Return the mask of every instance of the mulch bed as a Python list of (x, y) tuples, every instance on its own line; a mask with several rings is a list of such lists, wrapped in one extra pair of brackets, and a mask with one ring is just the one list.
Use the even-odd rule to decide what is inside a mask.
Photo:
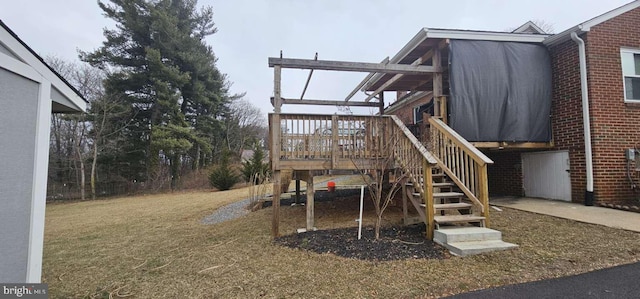
[(374, 227), (363, 227), (361, 240), (357, 239), (357, 227), (315, 231), (284, 236), (276, 239), (276, 243), (288, 247), (320, 253), (329, 253), (348, 258), (372, 261), (386, 261), (410, 259), (444, 259), (450, 257), (449, 253), (441, 246), (425, 238), (425, 224), (403, 227), (382, 227), (380, 240), (375, 240)]

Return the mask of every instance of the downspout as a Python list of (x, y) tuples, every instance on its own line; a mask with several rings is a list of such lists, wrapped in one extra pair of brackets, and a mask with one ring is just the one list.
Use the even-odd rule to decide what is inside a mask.
[(588, 88), (587, 69), (585, 43), (584, 40), (579, 37), (576, 32), (571, 32), (571, 39), (577, 43), (579, 48), (579, 59), (581, 83), (582, 99), (583, 122), (584, 128), (585, 155), (586, 173), (587, 182), (586, 183), (586, 189), (584, 203), (587, 206), (593, 206), (594, 202), (593, 181), (593, 172), (592, 151), (590, 125), (589, 99)]

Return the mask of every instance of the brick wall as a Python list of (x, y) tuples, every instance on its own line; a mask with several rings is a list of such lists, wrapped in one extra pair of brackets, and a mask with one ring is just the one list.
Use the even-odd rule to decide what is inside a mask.
[[(583, 202), (586, 188), (586, 173), (584, 147), (581, 95), (578, 47), (574, 41), (570, 40), (549, 49), (552, 61), (552, 83), (553, 89), (551, 115), (553, 137), (556, 150), (569, 150), (571, 178), (572, 202)], [(586, 36), (581, 37), (586, 40)]]
[(431, 100), (430, 96), (426, 97), (420, 98), (408, 103), (404, 103), (400, 108), (392, 112), (391, 114), (396, 115), (403, 123), (408, 124), (414, 124), (414, 108), (423, 105), (427, 103)]
[(522, 178), (521, 157), (521, 153), (516, 151), (493, 151), (484, 153), (495, 162), (488, 167), (488, 176), (489, 192), (490, 196), (524, 196)]
[[(414, 125), (414, 108), (426, 104), (432, 99), (431, 95), (426, 97), (420, 98), (408, 103), (404, 103), (399, 109), (387, 114), (395, 115), (406, 125)], [(420, 140), (425, 141), (428, 137), (426, 130), (426, 121), (419, 125), (419, 131), (421, 132), (421, 136), (417, 136)]]
[(590, 104), (591, 112), (592, 140), (594, 159), (594, 189), (597, 200), (603, 202), (614, 202), (631, 199), (634, 195), (626, 176), (626, 162), (624, 152), (625, 148), (632, 148), (640, 142), (640, 104), (624, 104), (623, 78), (621, 66), (620, 51), (621, 47), (640, 49), (640, 9), (635, 9), (596, 26), (588, 33), (587, 54)]

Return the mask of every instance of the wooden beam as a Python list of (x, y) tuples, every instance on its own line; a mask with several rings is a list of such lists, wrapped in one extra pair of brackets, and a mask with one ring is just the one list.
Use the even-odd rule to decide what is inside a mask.
[[(365, 102), (367, 102), (393, 84), (398, 81), (406, 75), (402, 74), (396, 74), (396, 75), (383, 84), (377, 89), (369, 96), (365, 99)], [(421, 57), (417, 59), (410, 65), (415, 66), (416, 66), (420, 65), (425, 62), (429, 59), (434, 55), (434, 51), (435, 50), (431, 49)], [(436, 68), (440, 70), (440, 65), (434, 65)]]
[[(360, 89), (364, 87), (371, 78), (377, 74), (378, 73), (369, 73), (354, 89), (345, 99), (345, 101), (349, 101)], [(389, 59), (388, 55), (386, 58), (381, 61), (381, 64), (388, 64), (389, 60)]]
[[(300, 105), (314, 105), (337, 106), (348, 106), (371, 107), (377, 107), (379, 103), (375, 102), (347, 102), (339, 100), (330, 100), (308, 99), (301, 99), (303, 100), (281, 98), (283, 104)], [(272, 96), (272, 102), (275, 100)]]
[(279, 166), (281, 146), (281, 142), (280, 138), (281, 136), (280, 113), (275, 113), (273, 114), (269, 114), (269, 118), (270, 122), (269, 121), (270, 138), (269, 142), (270, 146), (270, 157), (272, 169), (274, 171), (280, 169)]
[(280, 197), (281, 185), (280, 187), (281, 179), (281, 173), (279, 170), (273, 172), (273, 194), (272, 209), (273, 213), (272, 218), (272, 237), (275, 238), (279, 236), (279, 229), (280, 207)]
[(426, 230), (427, 239), (433, 240), (435, 227), (434, 214), (435, 213), (434, 209), (433, 186), (432, 168), (431, 164), (426, 160), (428, 159), (423, 159), (424, 184), (425, 186), (423, 197), (424, 195), (426, 225), (427, 231)]
[(281, 67), (279, 66), (275, 66), (274, 69), (274, 99), (273, 103), (274, 107), (274, 112), (276, 113), (280, 113), (281, 111), (281, 104), (282, 106), (281, 97)]
[(477, 148), (497, 149), (501, 148), (508, 149), (539, 149), (554, 148), (554, 142), (472, 142), (471, 144)]
[(296, 179), (295, 182), (295, 197), (296, 197), (294, 202), (296, 203), (294, 204), (299, 204), (299, 200), (301, 192), (301, 188), (300, 179)]
[[(418, 81), (418, 83), (409, 88), (409, 91), (413, 91), (419, 87), (435, 79), (435, 73), (434, 76), (428, 79), (424, 80)], [(438, 49), (440, 50), (444, 48), (449, 44), (449, 41), (450, 40), (446, 39), (441, 41), (438, 45)], [(433, 91), (434, 98), (438, 96), (442, 95), (442, 90), (441, 88), (440, 93), (441, 94), (436, 94), (434, 89)], [(439, 59), (440, 63), (440, 69), (441, 67), (442, 71), (447, 68), (442, 67), (441, 63), (441, 59)], [(442, 80), (440, 77), (439, 81), (442, 82)]]
[(403, 217), (404, 225), (410, 225), (408, 218), (408, 209), (407, 202), (408, 204), (407, 188), (407, 183), (410, 181), (404, 177), (402, 180), (402, 203)]
[(357, 62), (339, 61), (319, 60), (297, 59), (279, 58), (269, 57), (269, 67), (274, 67), (279, 66), (283, 68), (304, 69), (312, 69), (325, 70), (342, 71), (365, 72), (371, 72), (395, 74), (405, 74), (418, 75), (439, 72), (440, 70), (436, 69), (432, 66), (415, 66), (400, 64), (391, 64), (375, 63)]
[[(304, 99), (304, 96), (305, 94), (311, 79), (314, 70), (312, 69), (309, 74), (306, 82), (304, 88), (300, 97), (300, 100)], [(316, 51), (314, 60), (317, 60), (318, 56), (318, 54)]]
[[(433, 76), (433, 94), (436, 98), (441, 96), (443, 87), (442, 86), (442, 73), (434, 73)], [(435, 48), (434, 51), (432, 59), (433, 63), (433, 66), (437, 68), (441, 68), (441, 52), (439, 48)]]

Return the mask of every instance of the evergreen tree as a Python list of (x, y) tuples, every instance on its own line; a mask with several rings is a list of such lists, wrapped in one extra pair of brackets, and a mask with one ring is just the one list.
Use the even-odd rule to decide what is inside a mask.
[(130, 113), (108, 121), (120, 121), (128, 125), (119, 131), (118, 151), (113, 153), (112, 160), (128, 165), (123, 173), (128, 179), (143, 181), (152, 179), (158, 171), (160, 164), (170, 165), (172, 188), (178, 184), (183, 163), (192, 162), (197, 169), (205, 165), (201, 161), (213, 157), (211, 144), (215, 136), (216, 128), (220, 127), (219, 118), (230, 99), (226, 77), (215, 67), (216, 58), (210, 46), (203, 41), (205, 37), (215, 33), (212, 8), (208, 7), (198, 10), (196, 0), (110, 0), (110, 3), (98, 2), (106, 17), (117, 22), (116, 30), (105, 29), (103, 46), (92, 52), (81, 54), (82, 59), (96, 66), (110, 70), (110, 74), (105, 81), (105, 90), (108, 96), (124, 97)]
[(239, 178), (235, 170), (230, 167), (229, 163), (229, 159), (230, 153), (226, 150), (222, 155), (220, 162), (217, 167), (214, 168), (209, 177), (211, 185), (221, 191), (228, 190), (234, 186), (239, 180)]
[(265, 157), (265, 153), (262, 147), (257, 143), (256, 143), (253, 148), (254, 151), (252, 156), (249, 160), (243, 161), (242, 173), (246, 181), (246, 182), (250, 182), (253, 178), (253, 184), (259, 184), (261, 180), (263, 180), (270, 171), (269, 164), (263, 161)]

